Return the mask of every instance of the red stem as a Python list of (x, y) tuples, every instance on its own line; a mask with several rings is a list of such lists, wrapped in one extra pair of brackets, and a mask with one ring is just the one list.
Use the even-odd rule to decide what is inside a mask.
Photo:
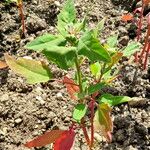
[(85, 118), (82, 118), (81, 123), (81, 127), (83, 131), (87, 144), (88, 145), (90, 146), (90, 140), (85, 126), (84, 119)]
[(148, 57), (150, 52), (150, 44), (149, 42), (147, 47), (145, 59), (143, 67), (145, 67), (143, 69), (145, 70), (147, 66)]
[(90, 144), (91, 148), (93, 147), (94, 137), (94, 122), (93, 124), (94, 118), (94, 109), (95, 99), (93, 98), (91, 98), (91, 146)]
[(145, 38), (145, 42), (142, 52), (141, 52), (139, 60), (141, 64), (143, 56), (146, 50), (148, 41), (150, 34), (150, 26), (148, 26), (148, 29), (147, 34)]
[(20, 14), (21, 18), (22, 26), (22, 32), (24, 36), (25, 34), (25, 21), (23, 11), (23, 7), (22, 2), (18, 4)]
[(144, 6), (144, 1), (142, 0), (142, 9), (140, 13), (140, 19), (138, 23), (137, 37), (137, 41), (141, 40), (140, 39), (141, 31), (142, 26), (143, 14), (144, 8), (145, 4)]
[[(138, 23), (137, 36), (137, 41), (141, 40), (140, 39), (141, 32), (142, 24), (143, 17), (144, 7), (144, 1), (142, 0), (142, 9), (140, 13), (140, 19)], [(138, 60), (138, 52), (136, 52), (134, 56), (135, 56), (135, 61), (137, 64)]]

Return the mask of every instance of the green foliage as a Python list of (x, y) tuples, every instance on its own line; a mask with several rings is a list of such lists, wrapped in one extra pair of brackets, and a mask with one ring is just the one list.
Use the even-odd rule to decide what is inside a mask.
[(129, 57), (130, 56), (134, 54), (135, 52), (140, 51), (140, 46), (139, 42), (133, 42), (129, 43), (127, 47), (123, 50), (123, 56)]
[(50, 47), (57, 46), (64, 46), (66, 45), (66, 41), (63, 37), (59, 35), (57, 36), (49, 34), (44, 34), (46, 35), (43, 35), (37, 38), (31, 42), (27, 44), (26, 44), (25, 48), (37, 51), (37, 52), (41, 52), (41, 51)]
[(73, 0), (67, 0), (67, 1), (64, 6), (59, 15), (58, 16), (57, 28), (58, 30), (61, 34), (62, 35), (65, 37), (68, 36), (69, 32), (68, 32), (71, 28), (73, 23), (77, 22), (76, 21), (76, 12)]
[(99, 61), (110, 62), (111, 60), (110, 56), (107, 50), (107, 49), (104, 48), (100, 43), (98, 39), (93, 36), (93, 31), (89, 31), (85, 32), (83, 36), (79, 39), (78, 48), (78, 53), (79, 55), (83, 55), (89, 58), (89, 60), (94, 61)]
[[(64, 76), (62, 82), (66, 86), (68, 94), (76, 103), (73, 113), (73, 123), (69, 130), (65, 131), (59, 130), (52, 131), (26, 144), (27, 147), (43, 146), (50, 143), (55, 143), (55, 147), (60, 147), (59, 143), (61, 143), (70, 148), (64, 150), (70, 150), (75, 136), (75, 128), (81, 127), (85, 136), (87, 143), (91, 149), (93, 145), (94, 129), (101, 131), (104, 137), (110, 142), (112, 139), (111, 134), (113, 126), (110, 114), (111, 112), (111, 107), (125, 102), (129, 102), (130, 98), (126, 96), (114, 96), (110, 94), (106, 93), (102, 95), (102, 90), (107, 84), (112, 82), (117, 76), (119, 71), (117, 65), (122, 56), (129, 56), (133, 54), (138, 48), (138, 43), (133, 43), (129, 44), (124, 50), (118, 50), (117, 45), (118, 41), (117, 40), (119, 36), (115, 35), (108, 38), (106, 44), (101, 44), (98, 37), (100, 32), (104, 27), (105, 18), (101, 20), (98, 24), (95, 29), (88, 29), (86, 22), (86, 15), (82, 21), (78, 21), (76, 17), (76, 12), (73, 0), (67, 0), (60, 13), (58, 16), (57, 27), (59, 33), (57, 35), (47, 34), (38, 37), (26, 45), (25, 48), (32, 50), (36, 52), (41, 53), (46, 57), (48, 61), (52, 62), (60, 68), (64, 70), (75, 69), (75, 77), (76, 81), (73, 80), (72, 77)], [(52, 75), (51, 71), (46, 64), (40, 61), (30, 60), (22, 58), (17, 59), (17, 60), (10, 56), (5, 53), (5, 58), (7, 63), (10, 68), (18, 74), (26, 78), (28, 82), (33, 84), (41, 82), (46, 82), (51, 79)], [(85, 118), (88, 117), (87, 112), (88, 108), (90, 113), (91, 131), (91, 137), (90, 141), (87, 133), (85, 124), (86, 122)], [(90, 64), (91, 77), (83, 73), (81, 65), (85, 64), (86, 59)], [(95, 115), (94, 112), (95, 106), (97, 106), (97, 109)], [(50, 137), (52, 136), (56, 133), (55, 137)], [(102, 96), (97, 99), (100, 94)], [(70, 136), (71, 140), (67, 138)], [(97, 102), (98, 99), (99, 104)], [(66, 143), (70, 141), (70, 143)]]
[(104, 27), (105, 19), (104, 17), (97, 25), (95, 29), (93, 31), (94, 37), (97, 38), (100, 31), (102, 31)]
[(71, 47), (55, 46), (51, 46), (53, 47), (49, 47), (44, 50), (43, 49), (43, 53), (47, 58), (48, 60), (52, 61), (57, 64), (60, 68), (65, 69), (67, 69), (74, 64), (75, 63), (73, 63), (76, 56), (76, 47)]
[(114, 36), (110, 36), (107, 40), (107, 45), (112, 48), (115, 48), (113, 47), (117, 46), (118, 39), (117, 41), (118, 37), (118, 35), (112, 35)]
[(108, 142), (111, 142), (112, 140), (111, 133), (113, 129), (113, 125), (112, 120), (110, 116), (111, 110), (110, 106), (107, 104), (103, 103), (99, 105), (97, 110), (95, 114), (94, 121), (94, 126), (96, 131), (101, 131), (101, 132), (105, 138), (106, 138)]
[(46, 82), (51, 79), (52, 75), (52, 74), (49, 69), (47, 65), (43, 62), (32, 60), (27, 59), (23, 58), (18, 58), (20, 59), (16, 60), (12, 57), (6, 54), (5, 55), (5, 59), (9, 67), (15, 72), (21, 75), (26, 78), (28, 83), (33, 84), (42, 82)]
[(104, 94), (99, 98), (98, 99), (99, 103), (105, 103), (111, 106), (116, 106), (116, 105), (124, 103), (130, 101), (130, 97), (126, 96), (114, 96), (110, 94), (106, 94), (108, 93)]
[(80, 123), (82, 118), (84, 117), (87, 111), (87, 106), (84, 104), (77, 104), (74, 109), (73, 114), (73, 119)]

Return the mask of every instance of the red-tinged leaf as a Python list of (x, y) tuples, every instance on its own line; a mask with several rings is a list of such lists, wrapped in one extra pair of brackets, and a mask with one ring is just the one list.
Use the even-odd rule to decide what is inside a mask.
[(121, 19), (123, 20), (121, 21), (126, 21), (124, 22), (131, 21), (133, 19), (133, 15), (129, 14), (124, 14), (126, 15), (123, 15)]
[(44, 134), (40, 136), (39, 136), (33, 140), (30, 141), (25, 144), (25, 146), (29, 148), (34, 147), (41, 147), (51, 143), (54, 143), (56, 140), (57, 139), (66, 131), (63, 130), (54, 130), (47, 132)]
[(72, 99), (77, 100), (77, 96), (75, 96), (75, 93), (78, 93), (80, 89), (79, 90), (79, 86), (71, 79), (66, 76), (64, 76), (63, 82), (65, 85), (69, 94)]
[(0, 69), (6, 68), (7, 66), (7, 64), (5, 62), (1, 61), (0, 62)]
[(150, 0), (144, 0), (144, 4), (147, 5), (150, 3)]
[(111, 108), (108, 104), (103, 103), (99, 105), (98, 108), (98, 109), (95, 114), (94, 121), (94, 129), (101, 132), (103, 136), (107, 139), (108, 142), (111, 142), (112, 140), (111, 131), (112, 133), (113, 128), (113, 124), (110, 116)]
[(54, 150), (70, 150), (73, 144), (75, 136), (75, 133), (73, 129), (72, 129), (68, 131), (65, 131), (59, 138), (59, 140), (58, 138), (54, 144)]

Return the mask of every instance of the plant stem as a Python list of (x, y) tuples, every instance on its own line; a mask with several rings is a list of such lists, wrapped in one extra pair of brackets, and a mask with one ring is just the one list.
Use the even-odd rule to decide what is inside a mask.
[(94, 137), (94, 122), (93, 124), (94, 118), (94, 109), (95, 99), (93, 98), (91, 98), (91, 144), (90, 142), (91, 149), (93, 147)]
[(140, 14), (140, 19), (138, 23), (137, 37), (137, 41), (141, 40), (140, 39), (141, 31), (142, 26), (143, 14), (145, 5), (144, 4), (144, 0), (142, 0), (142, 8)]
[(76, 57), (75, 62), (77, 72), (79, 85), (80, 91), (81, 94), (83, 92), (82, 83), (82, 76), (79, 64), (78, 59)]
[(145, 59), (143, 69), (145, 70), (147, 66), (147, 62), (150, 51), (150, 44), (149, 42), (147, 47)]
[(148, 40), (150, 35), (150, 26), (148, 26), (148, 29), (147, 34), (145, 38), (145, 41), (143, 49), (140, 55), (139, 62), (142, 63), (142, 59), (147, 47)]
[(17, 4), (18, 2), (19, 12), (21, 17), (22, 27), (22, 33), (24, 37), (25, 35), (25, 21), (24, 17), (23, 10), (22, 0), (18, 0)]
[[(81, 127), (83, 131), (84, 136), (86, 140), (88, 146), (90, 147), (90, 140), (88, 135), (84, 121), (84, 118), (82, 118), (81, 123)], [(91, 149), (92, 148), (90, 148), (90, 149)]]

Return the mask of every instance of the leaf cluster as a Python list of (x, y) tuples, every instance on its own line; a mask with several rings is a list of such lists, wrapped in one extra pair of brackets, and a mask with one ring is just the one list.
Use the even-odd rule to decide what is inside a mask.
[[(126, 48), (122, 50), (118, 50), (117, 46), (118, 36), (116, 35), (112, 36), (108, 38), (105, 44), (102, 44), (99, 39), (99, 35), (102, 30), (104, 26), (105, 19), (102, 19), (94, 29), (88, 28), (88, 24), (85, 16), (82, 20), (78, 20), (76, 16), (76, 10), (74, 5), (73, 0), (67, 0), (58, 17), (57, 25), (56, 27), (58, 31), (58, 35), (46, 34), (38, 37), (26, 45), (25, 48), (41, 53), (50, 61), (56, 64), (60, 68), (66, 70), (71, 68), (76, 70), (76, 76), (73, 80), (66, 76), (63, 78), (62, 82), (66, 86), (68, 93), (72, 99), (78, 101), (78, 104), (74, 107), (73, 116), (74, 121), (79, 125), (83, 126), (84, 133), (86, 132), (84, 127), (84, 119), (88, 112), (91, 112), (91, 142), (89, 145), (91, 148), (93, 139), (93, 124), (96, 132), (96, 130), (101, 131), (102, 135), (110, 142), (112, 138), (111, 133), (113, 129), (113, 125), (112, 120), (110, 115), (112, 107), (125, 102), (129, 102), (130, 98), (126, 96), (114, 96), (108, 93), (102, 94), (100, 96), (100, 91), (117, 77), (119, 72), (117, 65), (120, 59), (124, 56), (130, 56), (138, 50), (138, 43), (130, 43)], [(28, 83), (33, 84), (42, 82), (46, 82), (52, 78), (52, 73), (46, 63), (39, 61), (31, 60), (23, 58), (16, 59), (12, 57), (5, 53), (5, 58), (8, 66), (18, 74), (26, 78)], [(75, 129), (73, 125), (70, 130), (64, 131), (58, 130), (49, 132), (38, 138), (26, 144), (27, 147), (37, 147), (46, 145), (44, 144), (55, 143), (53, 148), (58, 150), (63, 149), (61, 145), (67, 146), (65, 147), (69, 148), (64, 150), (69, 150), (72, 146), (75, 134)], [(81, 66), (83, 62), (88, 59), (90, 66), (91, 77), (88, 77), (82, 73)], [(96, 112), (92, 113), (95, 107), (97, 107)], [(88, 139), (87, 134), (85, 134), (86, 139)], [(117, 71), (111, 71), (115, 69)], [(50, 137), (54, 135), (54, 138)]]

